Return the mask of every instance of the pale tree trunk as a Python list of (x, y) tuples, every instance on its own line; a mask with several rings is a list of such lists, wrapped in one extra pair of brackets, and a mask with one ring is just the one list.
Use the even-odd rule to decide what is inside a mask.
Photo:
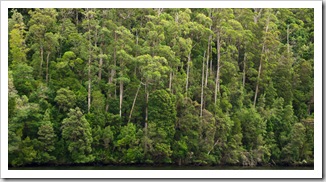
[(216, 140), (216, 141), (212, 147), (208, 152), (207, 155), (211, 154), (210, 153), (219, 142), (219, 140)]
[(219, 79), (220, 75), (220, 61), (221, 63), (220, 56), (220, 35), (218, 31), (217, 36), (217, 45), (216, 43), (217, 51), (217, 67), (216, 76), (215, 83), (215, 87), (214, 102), (216, 106), (217, 100), (217, 94), (220, 93), (220, 83)]
[[(114, 79), (116, 72), (114, 67), (111, 71), (110, 83), (115, 82)], [(113, 58), (114, 64), (113, 62), (115, 68), (116, 64), (116, 47), (114, 47)], [(117, 40), (117, 35), (115, 31), (114, 36), (114, 41), (116, 44)], [(115, 90), (115, 98), (116, 96), (116, 88)]]
[(100, 57), (99, 64), (99, 70), (98, 77), (99, 81), (101, 81), (102, 71), (103, 59), (104, 58)]
[[(210, 35), (209, 38), (209, 47), (208, 51), (210, 52), (207, 52), (209, 56), (210, 54), (211, 56), (209, 70), (210, 76), (214, 76), (213, 75), (212, 58), (213, 56), (212, 49), (212, 43), (211, 45), (212, 39), (212, 35)], [(210, 9), (209, 16), (210, 19), (212, 19), (212, 9)], [(212, 26), (210, 26), (210, 30), (212, 30)]]
[(210, 44), (210, 54), (212, 55), (211, 59), (210, 60), (210, 76), (213, 77), (213, 62), (212, 64), (213, 60), (212, 57), (213, 57), (212, 48), (212, 44)]
[(188, 55), (187, 69), (186, 84), (186, 97), (187, 95), (189, 81), (189, 75), (190, 69), (191, 55), (191, 50)]
[(163, 12), (164, 8), (156, 8), (156, 10), (158, 14), (159, 17), (162, 12)]
[(147, 132), (148, 124), (148, 104), (149, 94), (147, 86), (148, 85), (146, 81), (145, 87), (146, 99), (145, 97), (146, 101), (145, 116), (145, 128)]
[[(102, 48), (100, 48), (100, 56), (101, 54), (99, 61), (99, 70), (98, 77), (99, 81), (101, 81), (102, 73), (103, 58), (102, 55), (103, 57), (103, 52)], [(100, 46), (102, 47), (104, 45)]]
[[(253, 102), (254, 107), (255, 107), (257, 99), (259, 88), (259, 82), (261, 73), (262, 63), (262, 59), (261, 57), (258, 73), (257, 80), (255, 92), (254, 99), (254, 104)], [(264, 44), (263, 46), (263, 51), (264, 49)]]
[(208, 39), (207, 53), (206, 68), (206, 72), (205, 83), (205, 87), (207, 87), (208, 80), (209, 70), (209, 50), (210, 44), (211, 34)]
[(40, 49), (40, 59), (41, 57), (40, 64), (40, 70), (39, 75), (42, 79), (42, 74), (43, 70), (42, 72), (43, 62), (43, 55), (44, 49), (43, 51), (43, 47), (41, 44)]
[[(113, 67), (110, 71), (110, 73), (108, 77), (108, 82), (110, 86), (113, 83), (116, 71), (115, 72), (115, 67), (114, 69)], [(111, 93), (109, 92), (111, 92), (109, 88), (108, 92), (109, 94), (107, 95), (108, 99), (107, 97), (106, 110), (105, 108), (106, 112), (108, 112), (109, 106), (109, 98), (111, 98)], [(113, 63), (114, 67), (116, 66), (116, 47), (114, 47), (113, 56)], [(114, 42), (118, 41), (117, 40), (117, 36), (115, 31), (114, 33)], [(116, 90), (115, 92), (115, 98), (116, 96)]]
[(243, 68), (243, 89), (245, 87), (245, 83), (246, 71), (246, 52), (244, 55)]
[[(263, 59), (263, 55), (265, 51), (265, 43), (266, 37), (264, 37), (264, 39), (262, 49), (260, 63), (258, 73), (256, 86), (254, 98), (254, 102), (253, 104), (255, 108), (256, 104), (259, 88), (259, 85), (261, 74)], [(269, 32), (268, 31), (270, 16), (270, 14), (267, 19), (265, 33)]]
[(105, 112), (108, 112), (109, 106), (109, 102), (108, 104), (109, 99), (109, 95), (107, 98), (107, 103), (105, 108)]
[(201, 94), (201, 106), (200, 117), (202, 117), (203, 111), (203, 107), (204, 101), (203, 96), (204, 92), (203, 94), (204, 90), (204, 79), (205, 75), (204, 77), (205, 73), (205, 57), (206, 51), (204, 51), (204, 54), (202, 68), (202, 79)]
[(129, 117), (128, 122), (128, 124), (131, 120), (132, 115), (135, 104), (138, 96), (139, 91), (141, 87), (142, 82), (141, 81), (137, 89), (133, 102)]
[(91, 56), (89, 56), (88, 67), (88, 113), (90, 112), (91, 102), (91, 68), (90, 70), (91, 64)]
[(90, 112), (91, 104), (91, 57), (92, 53), (91, 46), (90, 29), (91, 31), (90, 24), (89, 15), (87, 16), (88, 22), (88, 29), (89, 33), (88, 37), (89, 45), (89, 53), (88, 68), (88, 113)]
[(124, 86), (122, 81), (120, 79), (120, 99), (119, 108), (119, 112), (120, 118), (122, 115), (122, 108), (123, 94), (123, 86)]
[(172, 94), (172, 83), (173, 77), (173, 73), (171, 70), (169, 78), (169, 89)]
[(48, 85), (48, 81), (49, 79), (48, 80), (49, 76), (49, 57), (51, 53), (49, 52), (47, 53), (47, 57), (46, 70), (46, 82)]
[[(119, 82), (120, 88), (120, 93), (119, 91), (120, 97), (119, 112), (121, 118), (122, 115), (122, 110), (123, 94), (123, 89), (124, 85), (122, 80), (120, 78), (120, 84)], [(122, 72), (123, 65), (123, 61), (124, 60), (120, 59), (120, 77), (124, 76), (123, 75), (123, 70)]]
[(262, 10), (264, 9), (262, 8), (254, 8), (255, 13), (254, 18), (254, 23), (257, 24), (259, 18), (260, 18)]
[[(108, 112), (109, 106), (109, 100), (111, 97), (110, 88), (108, 88), (106, 102), (105, 112)], [(109, 78), (111, 78), (110, 74), (109, 74), (108, 75), (108, 84), (110, 87), (111, 83), (111, 79)], [(108, 69), (108, 73), (109, 73), (110, 73), (110, 69)]]

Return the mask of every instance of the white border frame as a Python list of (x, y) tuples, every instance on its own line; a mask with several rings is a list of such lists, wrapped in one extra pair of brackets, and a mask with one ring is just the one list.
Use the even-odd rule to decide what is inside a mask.
[[(1, 174), (1, 178), (322, 178), (322, 20), (322, 1), (1, 1), (1, 78)], [(139, 170), (48, 170), (44, 171), (36, 170), (8, 170), (8, 75), (8, 8), (101, 8), (107, 7), (114, 8), (152, 8), (156, 7), (163, 8), (253, 8), (314, 8), (314, 90), (314, 94), (316, 102), (314, 102), (314, 157), (314, 170), (219, 170)]]

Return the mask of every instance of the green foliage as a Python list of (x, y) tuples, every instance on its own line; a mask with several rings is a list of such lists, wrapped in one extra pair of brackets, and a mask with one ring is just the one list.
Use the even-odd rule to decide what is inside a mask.
[(15, 155), (9, 155), (9, 164), (13, 165), (14, 166), (19, 166), (29, 164), (35, 159), (37, 153), (34, 149), (34, 145), (32, 140), (28, 137), (27, 136), (24, 140), (23, 139), (18, 147), (18, 148), (14, 154)]
[(44, 117), (42, 125), (39, 128), (38, 135), (39, 135), (38, 139), (39, 143), (37, 147), (38, 151), (37, 157), (40, 162), (45, 163), (49, 161), (52, 161), (56, 159), (54, 156), (50, 155), (51, 152), (55, 150), (54, 143), (55, 145), (56, 135), (54, 132), (53, 126), (50, 120), (49, 110), (47, 110)]
[(290, 142), (283, 148), (282, 153), (284, 156), (284, 160), (291, 163), (294, 162), (300, 162), (303, 160), (305, 160), (304, 155), (304, 151), (303, 151), (306, 135), (305, 137), (306, 130), (305, 126), (301, 123), (295, 123), (290, 134)]
[(74, 92), (70, 90), (65, 88), (62, 88), (57, 91), (57, 95), (54, 100), (58, 103), (59, 107), (59, 109), (62, 109), (63, 111), (67, 111), (71, 108), (75, 106), (76, 98), (76, 96)]
[(28, 95), (32, 92), (35, 87), (33, 76), (32, 77), (33, 68), (25, 63), (20, 63), (14, 67), (13, 70), (13, 74), (14, 84), (18, 92), (18, 94), (23, 95)]
[(149, 121), (149, 133), (150, 133), (149, 137), (152, 141), (152, 145), (151, 155), (154, 162), (159, 162), (163, 161), (166, 162), (170, 162), (170, 157), (172, 154), (171, 145), (173, 141), (173, 137), (175, 133), (175, 128), (176, 112), (175, 105), (173, 102), (173, 98), (171, 98), (171, 94), (164, 90), (155, 90), (149, 99), (149, 115), (148, 113)]
[(93, 161), (93, 157), (91, 154), (92, 148), (91, 150), (91, 145), (93, 140), (90, 126), (88, 122), (85, 118), (85, 117), (78, 107), (75, 109), (70, 109), (69, 114), (68, 112), (68, 117), (63, 120), (62, 123), (62, 136), (65, 141), (67, 147), (69, 152), (70, 152), (70, 156), (72, 160), (72, 162), (79, 163), (84, 163)]
[(191, 8), (173, 9), (169, 8), (139, 9), (70, 9), (37, 8), (33, 9), (11, 9), (8, 22), (9, 27), (8, 74), (8, 148), (9, 166), (22, 166), (30, 164), (67, 164), (86, 163), (109, 164), (164, 164), (193, 165), (294, 165), (314, 162), (314, 16), (313, 9), (270, 9)]
[(127, 125), (122, 127), (116, 141), (115, 146), (119, 148), (118, 149), (120, 153), (119, 158), (122, 163), (132, 163), (141, 162), (143, 155), (142, 146), (141, 148), (139, 137), (136, 130), (136, 126), (132, 123), (128, 123)]

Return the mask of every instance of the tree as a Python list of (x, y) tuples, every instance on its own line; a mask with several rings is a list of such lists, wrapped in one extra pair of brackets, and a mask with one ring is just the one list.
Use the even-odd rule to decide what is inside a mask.
[(286, 161), (291, 163), (296, 162), (300, 162), (306, 158), (303, 158), (303, 149), (305, 141), (305, 137), (306, 129), (302, 123), (295, 123), (293, 126), (290, 136), (290, 142), (283, 148), (282, 152)]
[(18, 64), (26, 63), (27, 62), (26, 58), (26, 54), (28, 50), (25, 43), (25, 25), (23, 21), (23, 16), (15, 10), (13, 10), (13, 14), (11, 19), (9, 21), (9, 26), (10, 26), (9, 30), (11, 30), (9, 34), (10, 35), (9, 44), (10, 48), (9, 55), (9, 67), (13, 67)]
[(149, 125), (154, 125), (147, 129), (152, 133), (148, 136), (152, 141), (152, 150), (150, 151), (151, 159), (155, 162), (160, 162), (158, 163), (164, 162), (168, 163), (171, 162), (170, 156), (172, 155), (171, 144), (172, 144), (175, 132), (174, 125), (175, 127), (176, 112), (175, 105), (171, 96), (167, 91), (163, 90), (155, 90), (149, 99), (149, 103), (148, 107), (149, 111)]
[[(278, 33), (276, 24), (273, 22), (277, 21), (277, 17), (272, 13), (272, 10), (268, 9), (267, 9), (263, 16), (265, 21), (264, 26), (263, 39), (262, 44), (262, 48), (259, 65), (258, 71), (257, 80), (253, 105), (255, 106), (257, 100), (259, 88), (260, 83), (264, 81), (264, 80), (268, 80), (269, 72), (273, 70), (275, 64), (275, 60), (276, 60), (278, 55), (274, 53), (271, 52), (271, 50), (275, 50), (278, 46), (280, 42), (279, 42), (277, 38)], [(263, 70), (262, 69), (264, 62), (265, 64), (265, 78), (267, 78), (263, 80), (262, 77), (261, 79)]]
[(57, 91), (57, 95), (54, 100), (58, 103), (59, 107), (59, 109), (62, 109), (64, 111), (68, 111), (69, 109), (74, 107), (75, 105), (76, 100), (76, 96), (73, 91), (70, 90), (65, 88), (62, 88)]
[(18, 152), (15, 157), (10, 156), (9, 160), (10, 162), (8, 163), (14, 166), (20, 166), (32, 163), (35, 158), (37, 153), (36, 152), (34, 149), (33, 143), (29, 137), (27, 137), (23, 140), (22, 141), (20, 145), (19, 144)]
[[(234, 24), (235, 20), (232, 20), (233, 14), (232, 10), (230, 9), (216, 9), (212, 14), (212, 19), (215, 20), (213, 26), (214, 32), (216, 35), (216, 53), (217, 59), (216, 72), (215, 85), (214, 102), (216, 105), (217, 101), (217, 96), (219, 92), (220, 94), (220, 70), (222, 66), (221, 61), (221, 48), (224, 42), (224, 37), (234, 36), (234, 30), (232, 33), (228, 33), (233, 30), (230, 30), (229, 31), (230, 27), (233, 29), (231, 22), (232, 23)], [(230, 23), (227, 21), (230, 20)]]
[(46, 58), (46, 81), (47, 85), (49, 81), (49, 69), (50, 57), (51, 53), (54, 53), (59, 44), (58, 41), (58, 35), (51, 32), (45, 34), (45, 38), (44, 49), (47, 55)]
[(141, 161), (143, 157), (143, 153), (142, 148), (140, 145), (140, 141), (137, 135), (142, 131), (137, 132), (136, 127), (137, 126), (132, 123), (128, 123), (127, 125), (122, 127), (116, 141), (115, 146), (119, 148), (118, 150), (121, 152), (119, 157), (121, 161), (121, 162), (131, 164), (129, 163), (133, 163), (140, 162)]
[(85, 118), (85, 117), (78, 107), (74, 109), (70, 109), (70, 110), (67, 116), (62, 122), (62, 138), (65, 140), (66, 146), (69, 152), (72, 162), (79, 163), (85, 163), (93, 161), (94, 157), (91, 154), (92, 149), (91, 146), (93, 140), (91, 130), (91, 128), (88, 122)]
[(132, 41), (133, 36), (130, 32), (130, 31), (123, 27), (118, 27), (116, 31), (117, 35), (117, 59), (120, 60), (119, 67), (119, 71), (117, 81), (119, 81), (119, 88), (120, 86), (119, 93), (120, 97), (118, 98), (120, 99), (119, 106), (119, 112), (120, 118), (122, 115), (122, 106), (123, 100), (124, 84), (129, 82), (130, 81), (128, 78), (126, 65), (132, 61), (133, 59), (132, 55), (128, 52), (131, 52), (133, 40)]
[[(146, 54), (147, 55), (138, 56), (137, 58), (137, 62), (138, 62), (140, 66), (140, 70), (142, 77), (144, 81), (146, 97), (145, 119), (145, 128), (147, 128), (148, 122), (148, 101), (150, 92), (149, 87), (152, 85), (154, 85), (155, 81), (159, 81), (160, 79), (165, 77), (165, 75), (164, 74), (170, 69), (166, 66), (167, 62), (164, 57), (154, 56), (156, 57), (151, 57), (150, 55)], [(155, 85), (159, 85), (161, 83), (160, 82), (155, 84)]]
[(26, 95), (28, 96), (32, 92), (34, 87), (35, 81), (32, 75), (33, 71), (33, 68), (27, 64), (25, 63), (20, 63), (14, 67), (12, 71), (13, 71), (13, 76), (14, 80), (13, 81), (17, 91), (19, 95)]
[(56, 159), (56, 157), (51, 155), (51, 152), (55, 150), (55, 147), (54, 147), (56, 135), (54, 132), (53, 126), (50, 120), (50, 117), (49, 110), (47, 110), (44, 117), (42, 125), (39, 127), (38, 134), (39, 135), (38, 139), (39, 143), (37, 157), (40, 162), (45, 163), (49, 161), (52, 161)]
[(8, 156), (10, 166), (23, 166), (31, 164), (60, 165), (83, 163), (110, 164), (169, 164), (174, 163), (180, 165), (241, 165), (245, 166), (268, 165), (312, 165), (314, 160), (314, 15), (313, 9), (255, 8), (234, 9), (230, 8), (154, 8), (132, 9), (96, 8), (60, 9), (43, 8), (28, 9), (20, 8), (8, 10), (9, 51), (8, 63)]
[(98, 22), (96, 19), (96, 12), (92, 10), (87, 8), (88, 9), (84, 12), (84, 16), (86, 17), (82, 23), (86, 31), (84, 34), (85, 39), (88, 39), (85, 43), (88, 53), (87, 57), (88, 57), (87, 71), (87, 75), (88, 79), (87, 84), (88, 95), (87, 96), (88, 106), (87, 109), (89, 114), (91, 106), (92, 79), (93, 74), (92, 69), (94, 58), (96, 58), (96, 53), (98, 49), (97, 47), (98, 37), (97, 32), (99, 27), (98, 26)]
[(38, 54), (40, 59), (39, 60), (35, 60), (36, 62), (35, 63), (39, 62), (39, 76), (42, 80), (43, 76), (43, 71), (44, 53), (45, 43), (51, 44), (48, 40), (53, 40), (49, 39), (49, 33), (46, 39), (46, 33), (54, 32), (55, 30), (55, 25), (56, 21), (57, 13), (55, 9), (47, 8), (43, 9), (35, 9), (35, 11), (29, 11), (31, 18), (28, 23), (29, 27), (29, 31), (28, 38), (33, 42), (33, 46), (32, 46), (35, 52), (35, 54)]

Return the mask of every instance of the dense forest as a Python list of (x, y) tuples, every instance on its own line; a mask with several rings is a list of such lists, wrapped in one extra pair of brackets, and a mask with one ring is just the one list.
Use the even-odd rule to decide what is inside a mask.
[(313, 9), (258, 9), (165, 9), (161, 8), (145, 9), (9, 9), (9, 30), (8, 107), (9, 117), (8, 140), (9, 166), (42, 165), (104, 164), (121, 165), (141, 164), (148, 165), (235, 165), (246, 166), (269, 165), (300, 165), (313, 164), (314, 160), (314, 16)]

